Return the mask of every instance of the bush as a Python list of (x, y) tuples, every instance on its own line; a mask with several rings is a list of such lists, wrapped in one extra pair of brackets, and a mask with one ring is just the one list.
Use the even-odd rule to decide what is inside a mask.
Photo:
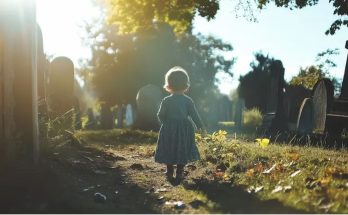
[(243, 121), (243, 128), (247, 130), (256, 130), (257, 127), (261, 126), (263, 118), (262, 114), (258, 108), (251, 108), (253, 109), (246, 110), (244, 111), (243, 116), (244, 116)]

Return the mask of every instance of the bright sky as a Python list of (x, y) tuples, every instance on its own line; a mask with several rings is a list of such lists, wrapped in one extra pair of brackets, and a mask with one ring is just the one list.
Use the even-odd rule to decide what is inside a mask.
[[(288, 9), (271, 6), (264, 10), (255, 13), (258, 23), (249, 22), (242, 17), (236, 19), (234, 9), (234, 1), (228, 0), (221, 0), (220, 9), (215, 19), (209, 22), (202, 18), (197, 17), (194, 23), (194, 33), (200, 32), (205, 35), (211, 34), (234, 46), (233, 56), (237, 57), (237, 61), (233, 68), (234, 78), (230, 79), (220, 76), (223, 80), (219, 87), (223, 93), (227, 93), (238, 85), (238, 77), (250, 70), (249, 63), (254, 60), (254, 53), (260, 51), (282, 61), (285, 68), (285, 76), (287, 80), (298, 73), (300, 66), (305, 67), (314, 64), (317, 53), (321, 52), (329, 48), (339, 48), (341, 55), (331, 58), (339, 66), (330, 72), (338, 78), (343, 78), (344, 69), (347, 55), (347, 50), (343, 48), (348, 37), (348, 28), (344, 27), (333, 36), (326, 36), (324, 33), (335, 19), (332, 14), (333, 8), (328, 2), (321, 0), (317, 6), (292, 11)], [(44, 47), (46, 54), (58, 56), (63, 55), (72, 59), (77, 67), (79, 59), (90, 58), (89, 48), (82, 45), (81, 37), (84, 33), (82, 28), (83, 22), (98, 16), (98, 12), (93, 6), (89, 0), (37, 0), (37, 18), (43, 32), (44, 42)]]

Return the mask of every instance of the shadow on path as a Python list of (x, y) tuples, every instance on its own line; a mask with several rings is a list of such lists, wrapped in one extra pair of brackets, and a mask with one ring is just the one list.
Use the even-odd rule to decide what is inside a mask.
[(213, 181), (204, 180), (198, 179), (200, 180), (194, 180), (195, 184), (194, 186), (186, 186), (184, 185), (186, 189), (192, 189), (203, 192), (207, 197), (209, 199), (214, 202), (218, 205), (216, 209), (221, 213), (255, 213), (259, 214), (261, 213), (282, 214), (305, 213), (304, 211), (296, 210), (285, 206), (276, 200), (263, 201), (259, 199), (254, 195), (247, 192), (241, 188), (237, 187), (234, 187), (230, 184)]

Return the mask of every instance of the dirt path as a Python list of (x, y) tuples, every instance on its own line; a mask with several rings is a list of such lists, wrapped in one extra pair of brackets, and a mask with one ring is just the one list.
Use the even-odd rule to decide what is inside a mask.
[[(152, 155), (155, 145), (124, 145), (120, 146), (90, 143), (84, 145), (67, 143), (50, 151), (39, 167), (15, 167), (1, 172), (4, 177), (0, 178), (1, 187), (1, 213), (8, 213), (296, 213), (300, 212), (285, 207), (275, 201), (262, 202), (242, 189), (216, 180), (212, 177), (213, 166), (202, 168), (196, 163), (186, 166), (186, 176), (183, 182), (179, 184), (168, 182), (164, 176), (165, 166), (154, 163)], [(101, 194), (99, 198), (95, 198), (96, 192)]]

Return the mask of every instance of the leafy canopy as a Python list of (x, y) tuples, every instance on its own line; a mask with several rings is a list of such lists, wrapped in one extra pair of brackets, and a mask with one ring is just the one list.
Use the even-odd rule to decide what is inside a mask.
[(218, 0), (107, 0), (107, 3), (110, 14), (108, 21), (112, 24), (116, 24), (119, 28), (119, 33), (133, 33), (151, 28), (154, 22), (165, 22), (171, 25), (176, 33), (182, 33), (190, 31), (195, 14), (198, 12), (200, 16), (207, 18), (208, 20), (213, 19), (219, 7)]
[[(188, 32), (192, 29), (193, 20), (196, 14), (209, 20), (213, 19), (219, 9), (220, 0), (105, 0), (108, 6), (109, 16), (108, 18), (109, 24), (116, 24), (119, 28), (119, 33), (132, 33), (137, 32), (151, 28), (152, 24), (155, 22), (165, 22), (172, 26), (177, 34)], [(285, 7), (291, 9), (300, 9), (306, 7), (313, 6), (317, 4), (319, 0), (233, 0), (237, 2), (235, 11), (244, 10), (250, 20), (256, 20), (253, 17), (253, 9), (252, 5), (256, 5), (260, 9), (262, 9), (273, 2), (277, 7)], [(334, 21), (326, 32), (326, 34), (333, 34), (343, 26), (348, 26), (348, 0), (328, 0), (334, 7), (333, 14), (342, 17)]]

